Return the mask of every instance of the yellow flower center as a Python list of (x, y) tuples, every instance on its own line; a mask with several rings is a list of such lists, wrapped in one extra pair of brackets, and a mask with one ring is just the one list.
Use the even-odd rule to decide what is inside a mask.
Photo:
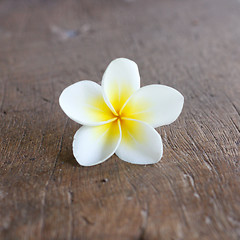
[(121, 109), (118, 111), (115, 112), (117, 113), (112, 113), (113, 115), (113, 120), (114, 118), (113, 122), (114, 121), (118, 120), (117, 121), (119, 120), (121, 122), (123, 121), (121, 120), (126, 120), (127, 117), (124, 113), (123, 115), (123, 110), (122, 112), (123, 108), (119, 108)]

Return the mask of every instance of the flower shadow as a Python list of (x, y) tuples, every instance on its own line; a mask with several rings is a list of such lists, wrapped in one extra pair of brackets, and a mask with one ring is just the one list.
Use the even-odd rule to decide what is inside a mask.
[(75, 159), (73, 155), (72, 150), (69, 148), (64, 148), (59, 155), (58, 160), (63, 164), (67, 164), (71, 165), (75, 167), (78, 167), (79, 165)]

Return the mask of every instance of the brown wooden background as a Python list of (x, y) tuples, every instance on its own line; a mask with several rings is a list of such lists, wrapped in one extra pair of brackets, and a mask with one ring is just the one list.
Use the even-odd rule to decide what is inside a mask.
[[(58, 239), (109, 239), (120, 240), (125, 239), (196, 240), (240, 239), (240, 187), (239, 166), (240, 123), (239, 119), (240, 103), (240, 0), (112, 0), (57, 1), (37, 0), (0, 0), (0, 206), (0, 239)], [(84, 78), (100, 82), (103, 73), (109, 62), (118, 57), (126, 57), (136, 61), (140, 69), (142, 84), (161, 83), (178, 89), (185, 97), (185, 104), (181, 116), (174, 124), (157, 129), (163, 138), (164, 152), (162, 160), (157, 164), (149, 166), (137, 166), (120, 161), (115, 155), (103, 164), (93, 167), (80, 167), (73, 158), (71, 146), (73, 136), (79, 125), (68, 119), (61, 110), (58, 103), (59, 94), (67, 86)]]

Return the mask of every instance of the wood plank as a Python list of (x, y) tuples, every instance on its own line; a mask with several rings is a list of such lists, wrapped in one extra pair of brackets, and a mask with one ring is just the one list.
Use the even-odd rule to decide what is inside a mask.
[[(1, 0), (0, 5), (0, 117), (0, 239), (138, 239), (182, 239), (187, 240), (204, 239), (240, 239), (239, 145), (240, 141), (240, 64), (240, 2), (236, 0), (204, 0), (200, 1), (184, 0), (133, 0), (109, 1), (105, 0), (35, 1), (27, 1)], [(90, 79), (99, 82), (106, 67), (110, 61), (118, 57), (127, 57), (137, 62), (139, 66), (143, 85), (161, 83), (178, 89), (185, 97), (184, 109), (179, 119), (174, 123), (156, 130), (162, 135), (164, 147), (164, 155), (159, 163), (149, 166), (132, 165), (119, 160), (115, 155), (102, 164), (94, 167), (80, 167), (74, 159), (71, 147), (74, 133), (80, 126), (67, 118), (59, 107), (58, 100), (61, 91), (67, 86), (79, 80)]]

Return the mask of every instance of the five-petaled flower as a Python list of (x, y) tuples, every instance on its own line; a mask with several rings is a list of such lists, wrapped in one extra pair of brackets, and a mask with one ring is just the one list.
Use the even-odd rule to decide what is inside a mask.
[(182, 110), (184, 99), (181, 93), (170, 87), (156, 84), (147, 86), (140, 88), (140, 77), (137, 64), (129, 59), (120, 58), (111, 62), (104, 73), (101, 86), (94, 82), (86, 80), (78, 82), (64, 89), (59, 99), (60, 106), (69, 118), (78, 123), (83, 125), (75, 134), (73, 142), (73, 154), (80, 165), (87, 166), (95, 165), (101, 163), (110, 157), (115, 153), (122, 160), (135, 164), (152, 164), (157, 162), (161, 159), (163, 151), (162, 141), (160, 136), (154, 128), (169, 124), (176, 120)]

